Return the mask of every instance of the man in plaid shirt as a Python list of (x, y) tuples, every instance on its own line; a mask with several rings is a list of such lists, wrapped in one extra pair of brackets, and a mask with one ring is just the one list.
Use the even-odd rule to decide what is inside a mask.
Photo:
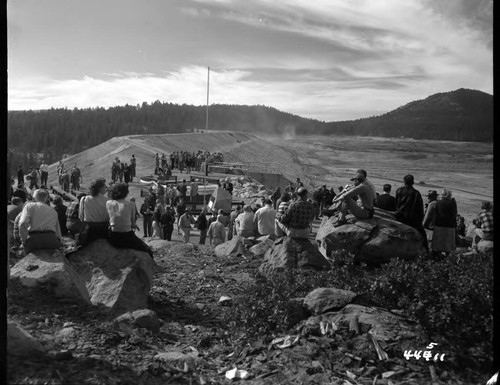
[(477, 243), (482, 239), (486, 240), (493, 241), (493, 219), (492, 206), (491, 202), (483, 201), (481, 207), (481, 211), (478, 215), (476, 219), (476, 228), (474, 231), (472, 246), (473, 249), (477, 249)]
[(299, 187), (297, 191), (298, 200), (291, 203), (285, 212), (276, 223), (277, 225), (277, 230), (282, 230), (277, 235), (279, 236), (286, 235), (292, 238), (308, 238), (311, 230), (311, 224), (315, 217), (315, 208), (313, 203), (307, 201), (307, 190), (303, 187)]

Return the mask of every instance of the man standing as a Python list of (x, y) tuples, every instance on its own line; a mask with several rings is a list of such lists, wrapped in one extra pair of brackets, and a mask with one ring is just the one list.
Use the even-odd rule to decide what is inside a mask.
[(181, 215), (179, 219), (179, 224), (183, 234), (183, 240), (185, 243), (189, 243), (190, 238), (191, 226), (196, 223), (189, 209), (187, 209), (184, 214)]
[(493, 228), (493, 217), (492, 206), (491, 202), (483, 201), (481, 205), (481, 211), (478, 215), (476, 219), (476, 228), (474, 232), (472, 243), (472, 249), (477, 251), (477, 245), (481, 239), (485, 239), (483, 240), (493, 241), (494, 237)]
[[(346, 216), (348, 212), (349, 212), (357, 218), (364, 219), (372, 218), (374, 213), (373, 205), (374, 201), (374, 196), (371, 188), (365, 183), (365, 177), (363, 173), (358, 173), (350, 180), (354, 182), (354, 187), (349, 189), (345, 189), (338, 195), (334, 198), (333, 203), (340, 202), (338, 221), (334, 226), (337, 227), (347, 223)], [(358, 196), (357, 201), (351, 198)]]
[(132, 182), (134, 177), (136, 176), (136, 160), (135, 155), (132, 155), (132, 157), (130, 161), (130, 181)]
[(65, 192), (69, 192), (70, 182), (70, 178), (68, 173), (67, 170), (63, 169), (62, 172), (61, 177), (62, 187)]
[(375, 206), (381, 209), (394, 212), (396, 209), (396, 199), (391, 194), (390, 196), (391, 189), (391, 185), (389, 184), (384, 184), (383, 187), (383, 194), (382, 194), (377, 197), (376, 198), (375, 202)]
[(142, 214), (143, 218), (143, 233), (144, 233), (143, 237), (151, 237), (152, 235), (152, 223), (153, 211), (150, 206), (151, 206), (149, 200), (151, 199), (148, 197), (146, 197), (143, 204), (141, 206), (140, 210), (140, 214)]
[(40, 166), (41, 176), (41, 181), (40, 181), (42, 188), (46, 188), (47, 187), (48, 175), (48, 166), (45, 161), (46, 160), (43, 160)]
[(182, 199), (185, 200), (187, 195), (187, 186), (186, 181), (184, 178), (181, 183), (177, 186), (177, 190), (180, 192), (181, 196)]
[(210, 244), (214, 246), (216, 246), (225, 242), (225, 238), (226, 236), (225, 232), (225, 228), (221, 221), (223, 216), (219, 215), (218, 214), (217, 219), (217, 220), (211, 223), (209, 229), (208, 228), (208, 233), (210, 240)]
[(19, 230), (21, 239), (25, 250), (25, 255), (34, 250), (43, 249), (57, 249), (62, 246), (60, 240), (61, 234), (57, 212), (49, 206), (49, 195), (46, 190), (38, 189), (33, 193), (34, 202), (27, 203), (22, 210), (19, 222)]
[(39, 188), (38, 183), (38, 174), (36, 169), (33, 168), (32, 167), (29, 175), (30, 177), (30, 183), (29, 188), (32, 189), (34, 188), (37, 189)]
[(241, 212), (241, 206), (237, 205), (236, 209), (231, 212), (229, 216), (228, 229), (228, 235), (226, 239), (231, 240), (235, 234), (235, 221), (238, 216)]
[(424, 210), (423, 200), (419, 191), (413, 187), (414, 181), (414, 176), (409, 174), (404, 177), (404, 186), (397, 189), (396, 194), (396, 207), (395, 216), (397, 220), (405, 224), (414, 228), (422, 235), (425, 249), (428, 251), (428, 245), (426, 233), (423, 226)]
[(276, 212), (272, 206), (272, 201), (267, 197), (264, 201), (264, 206), (256, 211), (255, 216), (254, 222), (258, 232), (261, 236), (275, 234), (275, 224)]
[(315, 208), (313, 203), (307, 201), (307, 191), (304, 187), (300, 187), (297, 191), (298, 199), (290, 204), (283, 215), (279, 219), (277, 223), (278, 227), (276, 230), (279, 231), (278, 236), (286, 235), (292, 238), (308, 238), (311, 230), (311, 225), (315, 216)]
[(78, 191), (80, 190), (80, 186), (81, 174), (80, 169), (78, 168), (76, 163), (75, 163), (72, 169), (71, 174), (71, 182), (72, 186), (71, 188)]
[(17, 171), (18, 186), (19, 185), (24, 184), (24, 172), (21, 165), (20, 165)]
[(195, 225), (198, 229), (200, 232), (200, 239), (199, 244), (205, 244), (208, 228), (208, 221), (206, 216), (207, 210), (208, 209), (204, 206), (196, 220)]
[(195, 179), (191, 182), (190, 187), (190, 199), (192, 204), (192, 208), (193, 210), (196, 206), (196, 202), (198, 195), (198, 184), (197, 179)]

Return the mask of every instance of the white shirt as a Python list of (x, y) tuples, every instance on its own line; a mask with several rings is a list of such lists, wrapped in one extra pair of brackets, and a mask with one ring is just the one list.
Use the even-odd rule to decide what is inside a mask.
[(264, 235), (275, 234), (275, 225), (276, 211), (270, 206), (266, 205), (256, 211), (254, 220), (256, 228), (258, 229), (259, 234)]
[(40, 166), (40, 171), (43, 172), (48, 172), (48, 168), (49, 166), (47, 164), (43, 163)]
[(370, 180), (366, 179), (362, 182), (366, 185), (372, 190), (374, 198), (375, 197), (377, 196), (376, 193), (376, 188), (372, 182)]
[(41, 202), (29, 202), (24, 207), (21, 213), (19, 224), (21, 238), (24, 243), (30, 231), (54, 231), (58, 237), (61, 237), (60, 227), (57, 213), (53, 208), (46, 204)]
[(109, 215), (106, 207), (106, 203), (109, 199), (103, 195), (99, 194), (96, 196), (87, 196), (82, 198), (80, 202), (79, 211), (79, 218), (81, 221), (92, 222), (109, 222)]

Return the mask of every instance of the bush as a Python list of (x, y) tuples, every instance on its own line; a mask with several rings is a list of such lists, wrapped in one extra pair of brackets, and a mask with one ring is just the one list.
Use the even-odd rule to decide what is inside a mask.
[(240, 301), (240, 306), (233, 307), (226, 316), (233, 326), (243, 326), (247, 332), (257, 334), (286, 331), (287, 304), (289, 299), (304, 296), (317, 287), (333, 287), (357, 292), (358, 296), (355, 302), (364, 305), (373, 305), (389, 309), (402, 308), (408, 316), (418, 321), (433, 341), (446, 341), (447, 345), (455, 347), (455, 354), (472, 357), (478, 362), (486, 363), (491, 356), (491, 347), (493, 328), (493, 273), (491, 256), (481, 254), (472, 256), (453, 255), (442, 261), (435, 261), (420, 257), (411, 262), (395, 259), (377, 269), (368, 269), (366, 265), (357, 265), (353, 263), (353, 255), (345, 252), (337, 252), (335, 266), (326, 271), (310, 272), (295, 270), (267, 279), (258, 275), (254, 284), (248, 287)]

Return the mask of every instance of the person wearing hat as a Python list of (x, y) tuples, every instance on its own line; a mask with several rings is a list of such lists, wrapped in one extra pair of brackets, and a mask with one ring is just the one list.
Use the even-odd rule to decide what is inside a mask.
[(276, 230), (278, 236), (282, 236), (286, 235), (292, 238), (303, 238), (308, 239), (311, 229), (311, 225), (315, 217), (315, 205), (307, 200), (307, 189), (303, 187), (299, 187), (297, 190), (297, 195), (298, 199), (290, 204), (283, 215), (277, 217)]
[(397, 220), (407, 225), (416, 229), (421, 234), (426, 251), (429, 251), (426, 233), (422, 223), (424, 218), (424, 204), (420, 192), (413, 187), (414, 181), (413, 175), (409, 174), (404, 177), (404, 185), (396, 190), (396, 207), (395, 216)]
[[(349, 212), (357, 218), (364, 219), (372, 218), (374, 213), (374, 203), (375, 197), (371, 188), (366, 184), (364, 184), (365, 178), (364, 173), (358, 173), (350, 180), (354, 182), (354, 187), (348, 189), (344, 189), (341, 194), (337, 195), (333, 201), (334, 204), (340, 202), (339, 208), (338, 221), (334, 226), (337, 227), (347, 223), (346, 216)], [(356, 201), (351, 198), (356, 196), (360, 199)]]
[(383, 210), (390, 211), (394, 212), (396, 209), (396, 202), (395, 198), (391, 194), (390, 196), (391, 189), (391, 185), (389, 184), (384, 184), (383, 187), (383, 194), (377, 196), (375, 202), (375, 206)]

